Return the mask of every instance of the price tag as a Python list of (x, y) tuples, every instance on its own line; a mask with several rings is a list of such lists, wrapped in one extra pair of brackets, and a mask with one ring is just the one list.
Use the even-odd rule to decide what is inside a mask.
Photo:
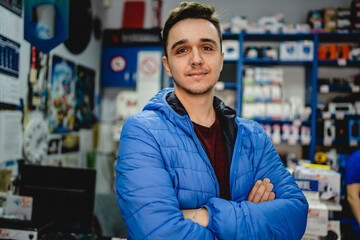
[(350, 146), (354, 147), (358, 145), (357, 141), (353, 140), (352, 139), (349, 143), (349, 147)]
[(338, 59), (337, 62), (339, 66), (346, 66), (347, 64), (347, 63), (346, 59)]
[(323, 119), (330, 119), (331, 117), (331, 113), (326, 111), (325, 113), (325, 110), (322, 114)]
[(327, 85), (321, 85), (320, 88), (320, 92), (323, 93), (329, 93), (329, 86)]
[(336, 112), (336, 119), (342, 120), (342, 118), (343, 120), (345, 115), (344, 112)]
[(332, 144), (332, 139), (324, 139), (323, 141), (323, 145), (326, 146), (331, 146)]
[(354, 85), (352, 85), (351, 88), (352, 92), (355, 93), (359, 93), (360, 91), (360, 86)]

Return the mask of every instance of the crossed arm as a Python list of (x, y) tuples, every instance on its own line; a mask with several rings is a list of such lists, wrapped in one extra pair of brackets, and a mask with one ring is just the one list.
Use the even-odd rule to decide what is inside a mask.
[[(243, 197), (247, 192), (240, 193), (238, 197), (239, 201), (228, 201), (214, 196), (201, 203), (205, 207), (198, 211), (194, 219), (194, 215), (197, 209), (187, 210), (179, 210), (179, 203), (169, 171), (165, 167), (163, 157), (160, 153), (157, 143), (149, 130), (144, 125), (142, 118), (136, 116), (129, 119), (123, 128), (120, 143), (118, 161), (116, 167), (117, 175), (116, 184), (118, 201), (129, 235), (134, 239), (259, 239), (261, 235), (267, 235), (271, 239), (300, 239), (305, 229), (308, 206), (305, 198), (289, 173), (283, 166), (277, 154), (265, 132), (258, 125), (257, 133), (244, 138), (256, 143), (258, 147), (251, 153), (252, 167), (256, 169), (254, 177), (249, 173), (245, 182), (254, 179), (263, 179), (255, 184), (250, 192), (246, 202)], [(275, 194), (270, 192), (274, 184), (276, 191), (276, 200)], [(244, 152), (243, 158), (246, 158), (247, 151), (253, 151), (249, 149)], [(271, 178), (271, 186), (268, 180), (263, 177)], [(201, 224), (193, 224), (197, 221)], [(188, 170), (182, 169), (183, 173)]]
[[(256, 204), (257, 203), (274, 200), (275, 198), (275, 193), (271, 192), (273, 188), (273, 184), (270, 183), (270, 179), (266, 178), (263, 181), (259, 180), (256, 182), (251, 191), (249, 194), (247, 201), (249, 201)], [(199, 209), (191, 209), (181, 210), (185, 219), (190, 219), (194, 222), (198, 223), (202, 226), (207, 227), (209, 220), (209, 216), (208, 212), (206, 208), (201, 208)], [(360, 209), (360, 204), (359, 207)]]

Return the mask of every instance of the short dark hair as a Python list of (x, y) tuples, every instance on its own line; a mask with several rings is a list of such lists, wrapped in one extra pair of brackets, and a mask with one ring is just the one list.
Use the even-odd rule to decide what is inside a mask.
[(220, 43), (220, 48), (222, 43), (222, 35), (220, 26), (220, 22), (216, 14), (215, 9), (213, 6), (202, 4), (195, 2), (181, 2), (178, 7), (174, 9), (170, 12), (168, 17), (161, 32), (162, 44), (165, 56), (168, 57), (166, 48), (168, 43), (168, 35), (171, 28), (179, 21), (191, 18), (208, 20), (210, 22), (214, 25), (217, 31), (219, 37)]

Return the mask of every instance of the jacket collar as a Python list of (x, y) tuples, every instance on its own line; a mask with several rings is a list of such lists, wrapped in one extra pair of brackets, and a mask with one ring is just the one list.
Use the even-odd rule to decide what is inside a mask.
[[(234, 147), (237, 134), (237, 126), (235, 121), (236, 115), (236, 111), (233, 109), (225, 105), (223, 101), (218, 98), (219, 97), (214, 96), (213, 105), (217, 116), (220, 122), (228, 154), (228, 160), (231, 164), (232, 155)], [(181, 116), (188, 115), (184, 107), (173, 91), (167, 93), (166, 100), (170, 107), (177, 113)]]

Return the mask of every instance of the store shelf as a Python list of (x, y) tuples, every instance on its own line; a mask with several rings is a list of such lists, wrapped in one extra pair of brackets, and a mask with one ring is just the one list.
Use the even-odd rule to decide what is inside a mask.
[(302, 61), (296, 60), (292, 61), (288, 60), (281, 60), (263, 59), (258, 58), (254, 59), (248, 58), (244, 58), (244, 64), (250, 64), (269, 65), (302, 65), (306, 64), (310, 65), (314, 62), (312, 61)]
[(298, 125), (300, 123), (302, 125), (309, 125), (311, 122), (308, 120), (300, 121), (302, 120), (282, 120), (272, 119), (269, 117), (265, 117), (261, 118), (262, 117), (256, 117), (251, 120), (254, 120), (260, 123), (269, 124), (294, 124)]
[(326, 94), (330, 92), (347, 92), (351, 93), (352, 92), (357, 92), (353, 90), (355, 89), (355, 88), (351, 86), (347, 85), (327, 85), (323, 84), (325, 85), (319, 85), (318, 88), (318, 92)]
[(328, 119), (340, 120), (349, 119), (360, 119), (360, 114), (351, 114), (339, 112), (335, 114), (336, 113), (322, 112), (318, 112), (317, 115), (317, 117), (319, 117), (325, 120)]
[(337, 60), (318, 60), (318, 64), (321, 66), (330, 66), (347, 67), (360, 67), (360, 61), (358, 60), (346, 60), (341, 59)]
[(314, 38), (314, 34), (306, 33), (283, 34), (283, 33), (276, 34), (266, 33), (262, 34), (248, 33), (244, 33), (244, 39), (247, 41), (263, 41), (261, 42), (271, 41), (298, 40), (311, 40)]
[[(343, 146), (347, 146), (351, 147), (356, 148), (359, 146), (359, 143), (355, 143), (355, 142), (352, 143), (346, 140), (334, 139), (331, 143), (327, 144), (324, 145), (327, 146), (336, 146), (334, 145)], [(319, 144), (324, 144), (324, 139), (316, 139), (316, 143)]]
[(320, 42), (324, 43), (335, 42), (359, 42), (360, 40), (360, 33), (317, 33), (318, 37)]

